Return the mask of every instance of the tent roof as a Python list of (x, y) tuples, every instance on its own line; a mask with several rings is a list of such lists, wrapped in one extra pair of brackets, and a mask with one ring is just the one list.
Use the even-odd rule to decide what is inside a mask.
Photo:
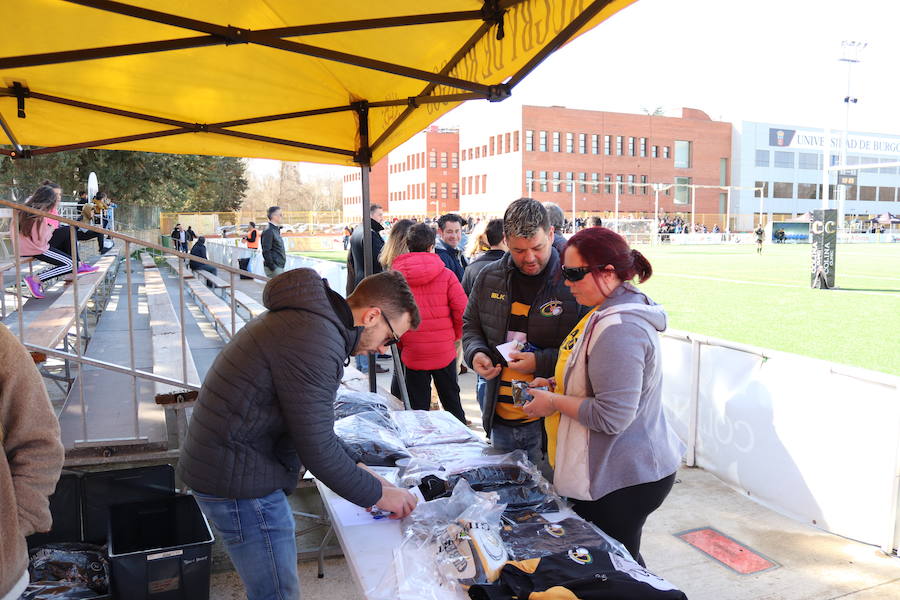
[(465, 99), (501, 100), (549, 54), (636, 0), (476, 0), (299, 2), (292, 0), (133, 0), (127, 3), (104, 0), (32, 0), (6, 4), (0, 11), (0, 143), (13, 142), (9, 155), (22, 155), (21, 145), (39, 146), (34, 155), (84, 147), (176, 153), (256, 157), (346, 164), (373, 163)]

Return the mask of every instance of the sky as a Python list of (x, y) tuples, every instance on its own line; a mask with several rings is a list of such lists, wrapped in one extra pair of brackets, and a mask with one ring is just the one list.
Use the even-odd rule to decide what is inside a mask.
[[(840, 62), (842, 40), (864, 41), (868, 44), (852, 68), (851, 95), (860, 100), (850, 108), (850, 130), (900, 135), (900, 36), (896, 33), (900, 15), (900, 2), (885, 0), (757, 0), (749, 3), (736, 0), (640, 0), (552, 55), (515, 89), (511, 98), (501, 103), (469, 102), (441, 118), (437, 124), (450, 127), (476, 127), (496, 114), (526, 104), (638, 113), (661, 105), (669, 116), (679, 116), (681, 106), (702, 109), (714, 119), (736, 122), (744, 120), (843, 130), (845, 119), (844, 98), (847, 94), (847, 63)], [(303, 164), (300, 171), (307, 176), (344, 173), (348, 168)], [(252, 172), (277, 174), (277, 161), (252, 161)]]

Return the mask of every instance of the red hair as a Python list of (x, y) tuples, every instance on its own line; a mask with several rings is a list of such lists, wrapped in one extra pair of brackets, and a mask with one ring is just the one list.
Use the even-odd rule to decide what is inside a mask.
[(568, 240), (566, 248), (575, 248), (584, 259), (587, 264), (600, 270), (609, 265), (613, 267), (618, 278), (622, 281), (629, 281), (636, 277), (641, 284), (652, 276), (652, 267), (648, 260), (638, 251), (630, 248), (627, 241), (619, 234), (605, 227), (591, 227), (579, 231)]

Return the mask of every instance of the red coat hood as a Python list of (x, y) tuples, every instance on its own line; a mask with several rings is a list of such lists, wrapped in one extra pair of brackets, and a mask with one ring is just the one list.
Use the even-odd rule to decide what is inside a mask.
[(429, 284), (439, 276), (446, 267), (440, 257), (433, 253), (427, 252), (411, 252), (398, 256), (391, 265), (392, 269), (399, 271), (403, 274), (411, 286), (423, 286)]

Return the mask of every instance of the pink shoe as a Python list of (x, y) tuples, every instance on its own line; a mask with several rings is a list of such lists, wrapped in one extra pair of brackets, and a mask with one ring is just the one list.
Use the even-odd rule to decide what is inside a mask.
[(95, 272), (100, 269), (98, 267), (85, 263), (81, 263), (77, 270), (77, 274), (80, 275)]
[(41, 299), (45, 298), (42, 287), (41, 283), (32, 276), (27, 276), (24, 280), (27, 285), (29, 290), (31, 294), (34, 298)]

